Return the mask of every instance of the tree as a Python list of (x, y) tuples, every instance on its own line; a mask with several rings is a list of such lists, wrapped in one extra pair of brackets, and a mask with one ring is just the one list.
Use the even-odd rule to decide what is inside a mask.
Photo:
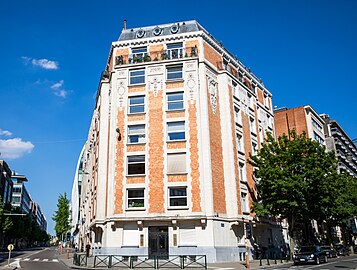
[(0, 195), (0, 229), (1, 227), (0, 234), (0, 245), (3, 246), (4, 244), (4, 238), (13, 225), (12, 221), (9, 217), (5, 215), (4, 210), (7, 211), (9, 206), (4, 205), (4, 204), (2, 199)]
[[(256, 168), (254, 174), (257, 179), (257, 184), (258, 200), (254, 205), (254, 210), (258, 216), (272, 215), (287, 219), (289, 226), (289, 234), (292, 239), (294, 237), (293, 233), (298, 221), (323, 220), (330, 215), (335, 203), (337, 199), (341, 201), (340, 206), (344, 200), (342, 196), (342, 188), (345, 183), (346, 178), (338, 174), (337, 169), (337, 161), (333, 152), (327, 152), (325, 148), (317, 142), (307, 138), (305, 133), (299, 135), (293, 130), (286, 136), (285, 134), (276, 141), (272, 135), (268, 134), (267, 138), (262, 147), (255, 156), (251, 156), (250, 163)], [(290, 246), (293, 248), (293, 241)]]
[(60, 237), (62, 241), (63, 239), (63, 235), (67, 233), (70, 229), (71, 227), (69, 223), (70, 211), (69, 205), (69, 201), (66, 196), (66, 192), (62, 195), (60, 194), (58, 199), (57, 208), (53, 217), (52, 218), (55, 222), (55, 229), (57, 237)]

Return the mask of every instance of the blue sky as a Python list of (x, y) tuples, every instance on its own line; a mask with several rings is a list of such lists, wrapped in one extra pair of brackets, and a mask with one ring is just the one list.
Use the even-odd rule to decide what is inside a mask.
[(357, 115), (355, 109), (357, 102), (357, 90), (354, 81), (357, 77), (357, 0), (315, 0), (205, 1), (178, 2), (166, 1), (52, 1), (0, 0), (0, 94), (1, 100), (0, 137), (0, 158), (5, 159), (13, 170), (28, 177), (27, 187), (33, 199), (39, 203), (48, 220), (48, 232), (54, 233), (53, 213), (56, 209), (58, 194), (65, 192), (70, 196), (77, 159), (87, 135), (100, 75), (105, 66), (111, 42), (117, 39), (120, 34), (124, 19), (128, 20), (128, 28), (132, 28), (195, 19), (260, 78), (273, 95), (273, 105), (291, 107), (309, 104), (319, 113), (326, 113), (339, 122), (351, 138), (357, 138)]

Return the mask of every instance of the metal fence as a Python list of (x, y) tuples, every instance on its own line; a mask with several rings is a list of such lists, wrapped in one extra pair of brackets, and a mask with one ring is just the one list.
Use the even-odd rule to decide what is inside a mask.
[(182, 255), (160, 256), (145, 256), (109, 255), (97, 255), (93, 256), (94, 260), (92, 265), (92, 267), (84, 254), (76, 254), (75, 252), (73, 259), (73, 264), (79, 266), (84, 266), (96, 268), (111, 268), (116, 267), (133, 269), (136, 268), (147, 268), (151, 269), (170, 268), (177, 268), (181, 269), (194, 268), (203, 268), (207, 269), (207, 262), (206, 255)]

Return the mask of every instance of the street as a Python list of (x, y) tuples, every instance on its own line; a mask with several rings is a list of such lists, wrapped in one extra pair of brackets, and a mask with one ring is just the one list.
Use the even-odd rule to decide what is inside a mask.
[(50, 269), (57, 270), (66, 270), (67, 268), (56, 258), (57, 252), (54, 248), (43, 248), (45, 249), (38, 250), (26, 251), (18, 252), (14, 254), (11, 259), (11, 265), (21, 269), (38, 270), (42, 270), (40, 269), (46, 270)]
[(263, 266), (259, 269), (325, 269), (333, 270), (340, 269), (353, 270), (357, 269), (357, 256), (355, 255), (351, 255), (353, 256), (348, 256), (336, 258), (330, 258), (328, 262), (329, 263), (323, 263), (319, 265), (309, 264), (303, 265), (299, 265), (287, 264), (279, 266), (274, 266), (270, 265), (270, 267), (266, 267), (266, 268)]

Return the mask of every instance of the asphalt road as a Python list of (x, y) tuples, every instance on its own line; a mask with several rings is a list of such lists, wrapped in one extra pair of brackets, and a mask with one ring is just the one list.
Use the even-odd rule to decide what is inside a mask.
[(56, 257), (56, 250), (53, 248), (46, 248), (42, 250), (28, 251), (18, 256), (13, 259), (11, 265), (14, 266), (20, 267), (21, 269), (32, 270), (68, 270)]
[[(328, 262), (326, 263), (321, 263), (320, 265), (308, 264), (304, 265), (300, 265), (294, 266), (296, 265), (291, 264), (279, 266), (273, 267), (275, 266), (268, 268), (271, 269), (314, 269), (319, 270), (317, 269), (324, 270), (357, 270), (357, 255), (351, 255), (353, 256), (348, 256), (336, 258), (329, 258)], [(261, 268), (259, 269), (263, 269), (265, 268)]]

